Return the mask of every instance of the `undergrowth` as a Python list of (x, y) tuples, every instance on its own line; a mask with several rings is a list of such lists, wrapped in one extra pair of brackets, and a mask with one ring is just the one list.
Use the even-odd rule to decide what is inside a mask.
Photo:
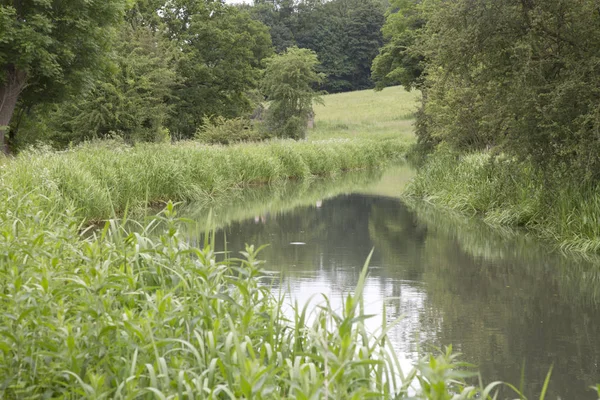
[(225, 145), (237, 143), (250, 142), (259, 142), (271, 138), (256, 122), (243, 118), (226, 119), (220, 116), (213, 118), (205, 118), (201, 127), (196, 132), (195, 139), (203, 143), (212, 144), (221, 144)]
[(413, 182), (407, 188), (404, 195), (410, 197), (421, 198), (431, 203), (458, 211), (465, 214), (479, 216), (492, 225), (522, 227), (545, 239), (558, 243), (561, 249), (580, 252), (600, 252), (600, 188), (594, 185), (586, 184), (558, 171), (542, 173), (528, 163), (485, 152), (478, 152), (467, 154), (456, 154), (447, 150), (440, 150), (427, 157)]

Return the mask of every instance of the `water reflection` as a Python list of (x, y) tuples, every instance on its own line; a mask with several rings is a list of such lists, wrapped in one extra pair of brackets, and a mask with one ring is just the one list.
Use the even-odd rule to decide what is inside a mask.
[(406, 318), (390, 333), (396, 348), (404, 360), (415, 360), (419, 350), (451, 344), (463, 354), (463, 359), (479, 366), (485, 381), (502, 380), (518, 383), (524, 364), (528, 396), (538, 393), (550, 365), (554, 364), (550, 398), (577, 399), (595, 399), (593, 393), (585, 388), (600, 381), (600, 269), (591, 263), (557, 255), (524, 235), (493, 230), (483, 224), (439, 212), (418, 204), (406, 205), (398, 199), (377, 195), (371, 180), (364, 188), (355, 185), (345, 194), (328, 198), (315, 190), (301, 202), (299, 197), (286, 198), (285, 192), (276, 200), (279, 205), (297, 202), (298, 206), (269, 209), (263, 199), (260, 207), (246, 209), (242, 200), (238, 206), (246, 211), (229, 211), (243, 218), (229, 218), (217, 236), (222, 248), (226, 237), (228, 250), (235, 251), (243, 249), (246, 243), (271, 244), (262, 254), (268, 268), (283, 271), (282, 284), (301, 304), (315, 294), (324, 293), (338, 306), (343, 295), (354, 288), (363, 264), (371, 249), (375, 248), (365, 292), (366, 313), (381, 314), (383, 306), (391, 321), (402, 314)]

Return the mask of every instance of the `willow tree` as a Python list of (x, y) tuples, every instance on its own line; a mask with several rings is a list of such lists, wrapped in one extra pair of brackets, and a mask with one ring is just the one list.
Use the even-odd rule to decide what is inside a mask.
[(127, 0), (40, 0), (36, 1), (14, 0), (0, 0), (0, 143), (4, 152), (8, 151), (6, 134), (19, 101), (34, 104), (57, 97), (64, 89), (67, 83), (85, 79), (91, 69), (97, 68), (99, 58), (103, 55), (111, 36), (109, 32), (112, 26), (121, 19)]
[(274, 56), (267, 60), (267, 67), (265, 71), (261, 87), (263, 93), (271, 103), (266, 113), (266, 124), (269, 131), (279, 137), (298, 139), (305, 139), (308, 120), (313, 111), (313, 102), (320, 100), (319, 93), (315, 91), (315, 87), (323, 81), (323, 76), (317, 72), (316, 68), (319, 64), (316, 53), (311, 50), (292, 47), (282, 54)]

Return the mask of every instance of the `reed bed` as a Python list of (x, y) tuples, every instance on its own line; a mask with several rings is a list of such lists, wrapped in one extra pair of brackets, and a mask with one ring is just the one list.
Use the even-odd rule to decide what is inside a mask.
[(378, 140), (349, 140), (339, 139), (309, 142), (275, 141), (259, 144), (243, 144), (231, 146), (206, 146), (193, 142), (174, 144), (142, 144), (132, 147), (115, 142), (90, 143), (65, 152), (31, 151), (22, 154), (0, 166), (0, 177), (5, 185), (17, 188), (24, 192), (35, 190), (41, 195), (56, 199), (52, 207), (63, 209), (72, 208), (76, 214), (89, 220), (101, 220), (123, 212), (126, 208), (137, 210), (148, 205), (165, 203), (169, 201), (200, 201), (226, 195), (233, 189), (253, 185), (266, 184), (290, 179), (301, 180), (335, 175), (347, 171), (380, 167), (403, 156), (407, 147), (406, 142), (400, 139)]
[(404, 196), (423, 199), (433, 204), (455, 210), (464, 214), (482, 217), (488, 224), (499, 226), (522, 227), (544, 239), (557, 244), (562, 249), (568, 251), (598, 253), (600, 249), (600, 187), (582, 181), (561, 171), (541, 172), (527, 163), (502, 156), (494, 156), (490, 153), (480, 152), (460, 155), (442, 150), (429, 156), (413, 181), (406, 189)]

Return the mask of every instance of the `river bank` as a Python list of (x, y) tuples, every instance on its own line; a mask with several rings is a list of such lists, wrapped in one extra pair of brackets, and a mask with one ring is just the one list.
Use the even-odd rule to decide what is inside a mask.
[(521, 162), (501, 156), (495, 158), (491, 153), (481, 152), (465, 154), (457, 154), (442, 150), (428, 156), (412, 183), (406, 188), (405, 196), (426, 201), (440, 207), (451, 209), (470, 216), (478, 216), (491, 225), (523, 228), (541, 238), (554, 243), (564, 250), (586, 253), (597, 253), (600, 249), (600, 191), (598, 187), (586, 184), (558, 172), (544, 175), (525, 162)]
[(200, 201), (226, 195), (231, 191), (245, 186), (266, 184), (289, 179), (302, 180), (335, 175), (347, 171), (376, 168), (403, 157), (409, 143), (401, 139), (373, 140), (365, 139), (338, 139), (334, 140), (306, 142), (276, 141), (258, 144), (243, 144), (232, 146), (206, 146), (191, 142), (172, 144), (140, 144), (132, 147), (113, 142), (102, 142), (87, 144), (65, 152), (29, 152), (4, 162), (0, 173), (4, 188), (10, 188), (21, 193), (36, 192), (40, 196), (51, 199), (47, 208), (71, 209), (82, 218), (95, 221), (122, 214), (126, 210), (138, 210), (147, 206), (172, 201)]

